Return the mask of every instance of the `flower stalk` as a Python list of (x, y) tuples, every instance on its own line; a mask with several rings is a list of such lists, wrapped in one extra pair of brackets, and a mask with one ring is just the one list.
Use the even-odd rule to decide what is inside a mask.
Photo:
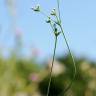
[(52, 71), (54, 63), (55, 56), (57, 44), (57, 35), (55, 35), (55, 44), (53, 56), (51, 68), (49, 76), (49, 81), (47, 91), (47, 95), (45, 96), (49, 96), (50, 88), (51, 83), (52, 79)]
[(74, 80), (76, 77), (76, 65), (75, 60), (71, 52), (68, 42), (63, 29), (61, 22), (60, 10), (60, 1), (58, 0), (57, 1), (58, 8), (59, 20), (56, 14), (57, 22), (59, 22), (61, 23), (58, 23), (59, 28), (60, 26), (61, 32), (62, 34), (68, 49), (70, 55), (73, 63), (74, 69), (73, 77), (71, 81), (67, 87), (65, 88), (63, 92), (62, 91), (60, 95), (57, 96), (61, 96), (62, 93), (64, 93), (64, 94), (69, 90), (72, 85)]
[[(67, 47), (70, 55), (73, 63), (74, 69), (73, 77), (69, 84), (63, 91), (63, 92), (60, 93), (60, 95), (57, 96), (61, 96), (61, 94), (64, 94), (69, 90), (72, 85), (74, 80), (75, 80), (76, 76), (76, 64), (73, 56), (70, 49), (68, 42), (66, 37), (61, 23), (63, 23), (61, 21), (60, 6), (60, 0), (57, 0), (57, 6), (58, 10), (57, 11), (59, 12), (56, 12), (56, 9), (54, 9), (51, 11), (50, 16), (48, 16), (40, 10), (40, 7), (38, 6), (34, 8), (32, 8), (33, 11), (38, 12), (39, 12), (48, 18), (46, 21), (46, 23), (49, 23), (54, 33), (55, 37), (55, 43), (53, 56), (51, 68), (49, 76), (49, 81), (47, 91), (47, 96), (49, 96), (50, 87), (52, 78), (52, 71), (54, 63), (55, 56), (57, 44), (58, 37), (61, 32), (62, 34), (62, 35), (65, 41)], [(55, 19), (54, 21), (51, 17), (52, 15)], [(58, 29), (57, 27), (58, 25)]]

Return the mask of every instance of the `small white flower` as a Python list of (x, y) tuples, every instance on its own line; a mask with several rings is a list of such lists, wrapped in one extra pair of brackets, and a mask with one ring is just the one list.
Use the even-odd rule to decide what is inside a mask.
[(31, 8), (33, 11), (40, 12), (40, 6), (38, 5), (34, 6), (36, 7)]
[(50, 23), (51, 22), (50, 17), (46, 20), (46, 23)]
[(56, 9), (55, 8), (51, 11), (51, 15), (57, 16), (56, 15)]

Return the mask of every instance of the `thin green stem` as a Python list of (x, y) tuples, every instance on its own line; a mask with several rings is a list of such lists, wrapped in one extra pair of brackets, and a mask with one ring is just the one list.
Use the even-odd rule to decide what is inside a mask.
[(54, 29), (52, 23), (52, 22), (50, 22), (50, 25), (54, 33)]
[(50, 21), (50, 25), (54, 33), (54, 29), (52, 23)]
[[(72, 85), (74, 80), (76, 76), (76, 64), (73, 56), (70, 49), (68, 42), (64, 33), (64, 31), (62, 27), (61, 22), (60, 11), (60, 7), (59, 0), (57, 0), (58, 10), (59, 16), (59, 21), (57, 17), (57, 20), (59, 23), (60, 28), (64, 39), (68, 49), (70, 56), (71, 56), (74, 67), (74, 72), (73, 77), (70, 83), (61, 94), (64, 92), (64, 94), (69, 90)], [(60, 96), (60, 95), (59, 94), (59, 96)]]
[(48, 18), (50, 17), (44, 13), (45, 12), (40, 11), (41, 14)]
[[(73, 77), (70, 83), (61, 94), (64, 93), (65, 94), (70, 88), (71, 87), (76, 76), (76, 64), (74, 58), (72, 54), (67, 40), (63, 30), (62, 26), (60, 26), (61, 30), (62, 33), (66, 44), (70, 55), (72, 59), (72, 61), (74, 65), (74, 72)], [(59, 96), (60, 96), (60, 95), (59, 94)]]
[(56, 18), (58, 23), (60, 23), (59, 19), (56, 13)]
[(61, 1), (57, 0), (58, 11), (59, 17), (60, 22), (61, 22), (61, 18), (60, 9), (60, 2)]
[(40, 13), (44, 16), (48, 18), (50, 18), (51, 21), (55, 22), (52, 18), (44, 13), (45, 12), (40, 11)]
[(55, 44), (53, 56), (51, 68), (49, 77), (49, 81), (48, 85), (47, 94), (46, 96), (49, 96), (50, 87), (52, 78), (52, 73), (54, 62), (56, 50), (57, 42), (57, 36), (55, 36)]

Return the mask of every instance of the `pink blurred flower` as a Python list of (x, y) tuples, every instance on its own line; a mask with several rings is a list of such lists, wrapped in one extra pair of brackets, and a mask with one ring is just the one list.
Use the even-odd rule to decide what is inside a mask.
[(38, 74), (36, 73), (32, 73), (31, 75), (30, 73), (29, 79), (33, 81), (34, 82), (38, 82), (39, 78)]

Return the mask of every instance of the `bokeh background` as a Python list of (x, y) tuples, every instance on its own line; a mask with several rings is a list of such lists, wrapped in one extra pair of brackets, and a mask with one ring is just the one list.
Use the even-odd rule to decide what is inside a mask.
[[(42, 10), (48, 15), (50, 15), (50, 13), (53, 8), (57, 8), (57, 5), (56, 0), (42, 0), (0, 0), (0, 96), (46, 96), (46, 92), (48, 84), (50, 67), (51, 65), (53, 52), (54, 42), (54, 37), (51, 29), (49, 25), (45, 22), (47, 18), (45, 17), (41, 14), (37, 14), (32, 11), (31, 8), (36, 5), (39, 4), (41, 9)], [(95, 45), (96, 39), (95, 37), (96, 33), (96, 11), (95, 13), (96, 5), (96, 1), (94, 0), (79, 0), (81, 1), (73, 0), (61, 0), (60, 2), (61, 6), (60, 8), (61, 12), (61, 16), (64, 30), (72, 52), (75, 58), (77, 68), (77, 72), (76, 79), (71, 87), (66, 94), (66, 96), (92, 96), (96, 96), (96, 53), (95, 48), (96, 50), (96, 43)], [(58, 39), (57, 49), (56, 52), (56, 56), (54, 64), (52, 79), (51, 85), (50, 92), (49, 96), (58, 96), (66, 87), (72, 79), (73, 73), (74, 71), (71, 58), (68, 52), (68, 50), (64, 41), (61, 35), (60, 35)], [(61, 94), (61, 96), (65, 96), (64, 94)]]

